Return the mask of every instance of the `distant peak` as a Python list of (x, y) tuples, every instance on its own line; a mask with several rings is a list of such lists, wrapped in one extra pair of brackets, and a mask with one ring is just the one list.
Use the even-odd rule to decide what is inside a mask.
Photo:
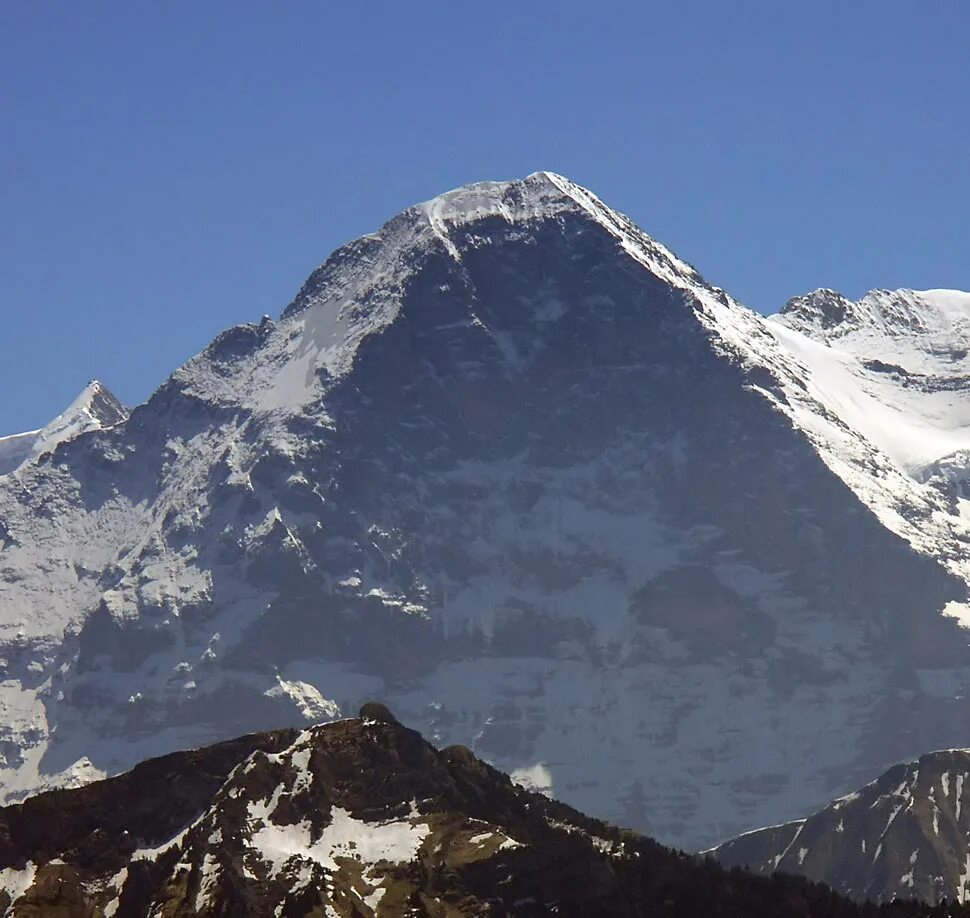
[(39, 432), (32, 452), (36, 456), (53, 451), (58, 445), (88, 431), (110, 428), (126, 420), (130, 414), (128, 410), (98, 379), (92, 379), (70, 405)]
[(819, 288), (806, 294), (790, 299), (780, 311), (780, 315), (788, 317), (801, 323), (809, 323), (823, 330), (834, 328), (842, 324), (852, 313), (855, 304), (839, 292), (829, 288)]
[(7, 474), (17, 469), (29, 460), (54, 451), (61, 444), (89, 431), (110, 428), (126, 420), (129, 415), (128, 409), (97, 379), (91, 379), (70, 405), (43, 428), (0, 440), (0, 475)]
[(812, 337), (828, 340), (842, 337), (863, 329), (891, 336), (916, 334), (922, 335), (942, 333), (951, 327), (970, 325), (970, 294), (959, 290), (937, 289), (919, 291), (905, 288), (871, 290), (858, 300), (851, 300), (839, 292), (825, 288), (788, 300), (775, 319)]
[(108, 427), (127, 419), (129, 411), (100, 380), (92, 378), (71, 405), (48, 425), (44, 430), (44, 433), (56, 427), (76, 422), (83, 416), (95, 423), (88, 426)]

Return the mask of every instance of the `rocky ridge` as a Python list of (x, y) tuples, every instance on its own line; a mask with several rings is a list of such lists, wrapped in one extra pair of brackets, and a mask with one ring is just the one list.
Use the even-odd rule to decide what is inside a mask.
[(861, 918), (865, 916), (962, 916), (969, 912), (958, 907), (934, 910), (911, 902), (882, 908), (855, 905), (823, 888), (795, 878), (763, 879), (718, 868), (597, 821), (518, 786), (459, 746), (438, 750), (396, 722), (383, 706), (370, 704), (355, 718), (305, 730), (261, 734), (144, 763), (129, 773), (79, 789), (49, 792), (0, 810), (0, 902), (9, 916), (202, 916), (327, 915), (354, 918), (420, 916), (549, 915), (630, 916), (634, 915)]

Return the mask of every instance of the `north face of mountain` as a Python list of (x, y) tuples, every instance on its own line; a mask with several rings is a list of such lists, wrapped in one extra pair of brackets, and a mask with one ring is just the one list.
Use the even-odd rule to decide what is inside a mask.
[(948, 750), (922, 755), (918, 761), (897, 765), (867, 787), (835, 801), (806, 819), (749, 833), (722, 845), (712, 851), (723, 864), (744, 866), (760, 873), (781, 872), (799, 874), (824, 883), (855, 899), (882, 901), (912, 897), (931, 902), (970, 902), (970, 751)]
[(749, 918), (966, 915), (959, 907), (939, 911), (911, 902), (882, 909), (858, 906), (800, 878), (763, 879), (702, 862), (593, 819), (517, 785), (460, 746), (439, 750), (396, 722), (382, 705), (368, 704), (358, 718), (304, 730), (267, 733), (146, 762), (127, 774), (79, 789), (50, 792), (0, 810), (0, 903), (10, 915), (110, 916), (301, 915), (375, 916), (586, 915), (745, 916)]
[(0, 635), (4, 648), (2, 780), (9, 801), (45, 785), (84, 782), (170, 750), (288, 723), (328, 721), (376, 696), (441, 745), (462, 743), (500, 767), (594, 813), (693, 848), (801, 814), (920, 750), (955, 744), (970, 711), (962, 688), (970, 673), (966, 636), (951, 614), (966, 601), (962, 542), (950, 495), (907, 474), (824, 400), (814, 371), (785, 341), (817, 341), (745, 310), (595, 196), (560, 177), (541, 172), (522, 181), (469, 186), (404, 212), (375, 233), (342, 247), (313, 273), (281, 318), (232, 328), (177, 372), (123, 423), (73, 440), (0, 481)]
[(123, 422), (127, 417), (127, 409), (98, 380), (92, 380), (68, 408), (43, 428), (0, 438), (0, 475), (14, 471), (29, 459), (51, 452), (62, 442), (90, 430), (102, 429)]

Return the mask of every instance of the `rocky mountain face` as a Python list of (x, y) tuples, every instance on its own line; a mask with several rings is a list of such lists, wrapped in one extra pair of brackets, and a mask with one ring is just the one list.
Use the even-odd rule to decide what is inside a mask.
[(87, 431), (107, 428), (127, 420), (128, 410), (97, 380), (92, 380), (69, 407), (43, 428), (18, 434), (0, 437), (0, 475), (12, 472), (28, 460), (53, 451), (61, 443)]
[(230, 328), (119, 424), (75, 437), (0, 479), (0, 646), (2, 650), (0, 777), (6, 799), (123, 771), (150, 756), (255, 730), (334, 719), (376, 696), (441, 746), (459, 743), (507, 771), (590, 812), (693, 849), (797, 816), (925, 749), (960, 744), (970, 725), (970, 648), (959, 618), (967, 608), (968, 529), (955, 477), (925, 472), (929, 456), (896, 453), (863, 422), (876, 416), (948, 431), (933, 462), (953, 463), (962, 435), (959, 416), (930, 411), (959, 401), (958, 335), (946, 354), (927, 336), (915, 367), (890, 352), (911, 338), (880, 331), (878, 356), (863, 356), (860, 336), (838, 336), (807, 306), (770, 320), (749, 311), (589, 192), (558, 176), (542, 172), (521, 181), (468, 186), (401, 213), (378, 231), (341, 248), (313, 273), (280, 318)]
[(176, 753), (141, 764), (130, 773), (77, 789), (48, 792), (0, 810), (0, 904), (10, 916), (204, 916), (327, 915), (358, 918), (385, 916), (579, 915), (620, 917), (641, 915), (854, 918), (864, 916), (965, 916), (970, 910), (903, 903), (882, 908), (857, 905), (798, 878), (759, 878), (676, 853), (636, 834), (618, 830), (517, 785), (460, 746), (439, 750), (396, 722), (383, 706), (370, 704), (356, 718), (314, 728), (253, 735), (190, 753)]
[(806, 819), (752, 832), (719, 846), (712, 852), (723, 864), (747, 867), (759, 873), (779, 872), (798, 874), (823, 882), (853, 898), (888, 902), (896, 898), (915, 898), (934, 903), (944, 900), (963, 903), (970, 899), (970, 751), (948, 750), (928, 754), (911, 763), (897, 765), (866, 787), (836, 801)]

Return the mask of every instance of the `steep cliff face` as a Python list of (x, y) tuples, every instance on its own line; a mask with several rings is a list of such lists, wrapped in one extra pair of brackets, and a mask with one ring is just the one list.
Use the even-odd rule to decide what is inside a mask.
[(367, 704), (358, 718), (304, 730), (261, 734), (144, 763), (128, 774), (81, 788), (46, 793), (0, 811), (0, 904), (10, 916), (203, 916), (327, 915), (353, 918), (574, 915), (619, 917), (640, 915), (841, 918), (967, 915), (960, 907), (937, 912), (913, 903), (883, 909), (856, 906), (825, 889), (795, 878), (769, 880), (726, 870), (665, 848), (641, 836), (606, 825), (519, 786), (460, 747), (438, 750), (398, 723), (382, 705)]
[(955, 742), (970, 713), (962, 694), (970, 653), (954, 612), (965, 600), (963, 529), (951, 494), (908, 473), (836, 409), (792, 341), (825, 347), (805, 334), (749, 312), (588, 192), (555, 175), (540, 173), (519, 182), (473, 185), (404, 212), (376, 233), (341, 248), (313, 274), (279, 320), (231, 328), (175, 374), (123, 424), (75, 439), (0, 480), (0, 632), (5, 648), (3, 782), (9, 800), (47, 783), (72, 783), (123, 770), (149, 755), (249, 731), (334, 718), (378, 696), (439, 744), (465, 743), (485, 758), (591, 812), (693, 848), (797, 815), (909, 754)]

